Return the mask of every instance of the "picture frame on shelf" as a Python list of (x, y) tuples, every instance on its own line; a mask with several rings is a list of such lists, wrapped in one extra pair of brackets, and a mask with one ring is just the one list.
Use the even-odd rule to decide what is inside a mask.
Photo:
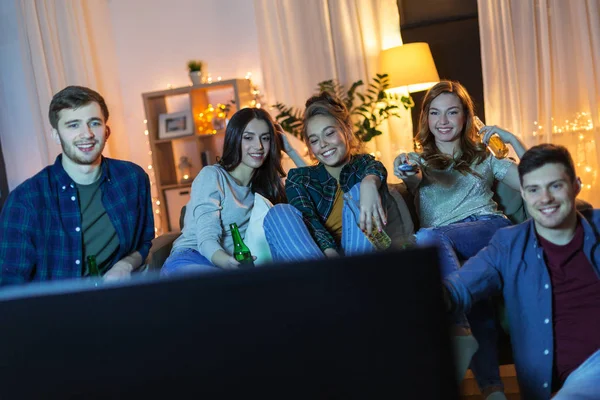
[(191, 111), (183, 111), (181, 112), (159, 114), (159, 122), (158, 139), (171, 139), (179, 137), (194, 135), (194, 126)]

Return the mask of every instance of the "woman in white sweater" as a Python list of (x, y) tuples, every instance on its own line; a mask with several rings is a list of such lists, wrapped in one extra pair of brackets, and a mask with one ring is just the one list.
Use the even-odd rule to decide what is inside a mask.
[(257, 108), (244, 108), (234, 114), (227, 125), (224, 141), (223, 155), (218, 164), (204, 167), (193, 181), (191, 197), (187, 205), (182, 233), (175, 241), (170, 255), (164, 264), (161, 271), (162, 275), (191, 271), (203, 271), (208, 272), (220, 269), (237, 269), (240, 263), (233, 257), (233, 238), (229, 227), (232, 222), (237, 224), (242, 237), (246, 231), (254, 203), (254, 196), (257, 192), (275, 204), (285, 202), (285, 193), (282, 181), (285, 174), (281, 164), (281, 152), (283, 148), (282, 134), (275, 129), (274, 122), (268, 112)]

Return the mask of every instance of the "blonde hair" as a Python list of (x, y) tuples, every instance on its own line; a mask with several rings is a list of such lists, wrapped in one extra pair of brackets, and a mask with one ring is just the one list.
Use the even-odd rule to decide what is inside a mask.
[(344, 103), (337, 97), (326, 91), (324, 91), (317, 95), (313, 96), (306, 101), (305, 106), (306, 108), (303, 117), (302, 133), (304, 141), (309, 149), (311, 148), (308, 138), (308, 134), (306, 130), (308, 121), (313, 117), (319, 115), (331, 116), (337, 123), (346, 139), (347, 145), (348, 157), (359, 153), (362, 149), (362, 143), (355, 135), (352, 128), (352, 122), (350, 113)]

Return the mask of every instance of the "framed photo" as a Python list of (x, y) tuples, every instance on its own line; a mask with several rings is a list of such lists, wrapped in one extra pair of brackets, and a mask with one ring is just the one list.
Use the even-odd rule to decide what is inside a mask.
[(159, 126), (158, 139), (170, 139), (178, 137), (192, 135), (194, 131), (192, 116), (190, 111), (185, 111), (176, 113), (160, 114), (159, 117)]

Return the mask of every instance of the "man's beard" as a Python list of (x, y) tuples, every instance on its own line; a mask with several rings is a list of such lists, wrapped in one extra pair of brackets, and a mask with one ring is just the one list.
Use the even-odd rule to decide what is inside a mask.
[[(101, 156), (103, 148), (98, 152), (96, 157), (92, 158), (86, 158), (79, 154), (77, 146), (73, 144), (69, 145), (64, 141), (62, 137), (59, 136), (63, 153), (71, 160), (76, 163), (82, 165), (91, 165), (95, 163)], [(93, 150), (96, 151), (96, 149)]]

